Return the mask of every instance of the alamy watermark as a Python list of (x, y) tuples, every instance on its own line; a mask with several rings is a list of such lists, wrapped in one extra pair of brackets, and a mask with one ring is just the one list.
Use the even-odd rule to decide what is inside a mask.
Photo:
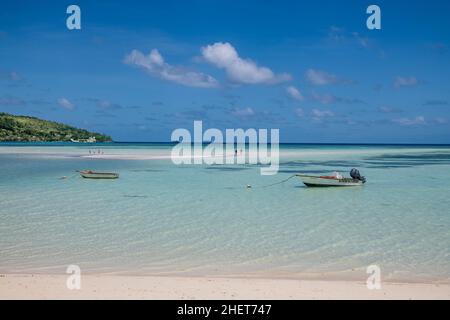
[(66, 273), (71, 275), (67, 278), (66, 283), (66, 285), (69, 290), (80, 290), (81, 288), (81, 268), (77, 265), (69, 265), (66, 270)]
[[(220, 164), (249, 164), (262, 165), (260, 171), (262, 175), (273, 175), (278, 173), (279, 165), (279, 129), (255, 129), (251, 128), (246, 130), (242, 129), (226, 129), (224, 135), (220, 129), (210, 128), (203, 132), (203, 125), (202, 121), (194, 121), (193, 126), (193, 136), (188, 129), (182, 128), (175, 129), (171, 135), (171, 142), (179, 142), (172, 148), (171, 155), (171, 159), (173, 163), (177, 165), (186, 164), (205, 164), (209, 165)], [(269, 140), (269, 130), (270, 132), (270, 143)]]
[(379, 6), (377, 5), (371, 5), (367, 7), (366, 13), (371, 15), (367, 18), (366, 25), (369, 30), (375, 30), (373, 29), (380, 30), (381, 28), (381, 10)]
[(366, 272), (366, 273), (371, 275), (367, 278), (366, 285), (369, 290), (372, 290), (377, 289), (377, 290), (381, 289), (381, 270), (379, 266), (377, 265), (371, 265), (367, 267)]
[[(71, 15), (66, 18), (66, 25), (67, 29), (72, 30), (81, 30), (81, 9), (79, 5), (71, 4), (66, 8), (66, 14)], [(366, 25), (369, 30), (375, 30), (373, 29), (380, 30), (381, 28), (381, 8), (377, 5), (369, 5), (366, 10), (366, 13), (371, 15), (366, 19)]]
[(66, 25), (67, 29), (72, 30), (80, 30), (81, 28), (81, 10), (79, 6), (77, 5), (69, 5), (67, 8), (66, 13), (71, 15), (67, 17), (66, 21)]

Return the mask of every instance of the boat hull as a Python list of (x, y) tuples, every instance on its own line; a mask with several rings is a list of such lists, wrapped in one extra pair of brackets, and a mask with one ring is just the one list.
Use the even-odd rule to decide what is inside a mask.
[(80, 174), (83, 178), (90, 179), (115, 179), (119, 178), (119, 174), (115, 173), (99, 172), (85, 172), (81, 171)]
[(363, 182), (361, 181), (349, 178), (336, 179), (334, 178), (325, 178), (310, 176), (297, 175), (307, 187), (341, 187), (362, 186)]

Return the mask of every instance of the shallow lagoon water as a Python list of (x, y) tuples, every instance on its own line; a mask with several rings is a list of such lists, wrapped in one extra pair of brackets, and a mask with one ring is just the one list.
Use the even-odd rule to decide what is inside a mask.
[[(177, 166), (163, 156), (170, 153), (170, 145), (109, 145), (100, 147), (108, 159), (87, 158), (90, 146), (40, 145), (0, 145), (0, 273), (64, 273), (68, 264), (78, 264), (85, 273), (105, 273), (158, 275), (241, 276), (328, 279), (367, 279), (366, 268), (373, 263), (380, 266), (383, 279), (390, 281), (450, 281), (450, 146), (355, 146), (293, 145), (281, 146), (280, 172), (273, 176), (260, 176), (260, 167), (253, 165), (189, 165)], [(297, 177), (270, 187), (265, 186), (281, 181), (296, 173), (323, 174), (338, 170), (347, 175), (351, 167), (357, 167), (369, 181), (364, 187), (348, 188), (305, 188)], [(114, 181), (81, 179), (73, 170), (86, 169), (119, 171), (121, 178)]]

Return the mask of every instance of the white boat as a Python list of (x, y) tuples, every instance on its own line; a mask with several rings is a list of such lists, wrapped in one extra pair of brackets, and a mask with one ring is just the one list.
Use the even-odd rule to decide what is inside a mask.
[(119, 174), (118, 173), (106, 172), (97, 172), (89, 170), (85, 170), (87, 171), (79, 171), (80, 175), (84, 178), (95, 179), (115, 179), (119, 178)]
[(314, 176), (299, 174), (295, 175), (300, 178), (305, 185), (309, 187), (324, 187), (357, 186), (361, 186), (365, 183), (360, 180), (351, 178), (347, 178), (343, 177), (339, 178), (335, 176)]
[(70, 141), (74, 143), (81, 143), (79, 142), (88, 143), (94, 143), (96, 142), (96, 138), (94, 137), (90, 137), (86, 139), (72, 139), (71, 137)]

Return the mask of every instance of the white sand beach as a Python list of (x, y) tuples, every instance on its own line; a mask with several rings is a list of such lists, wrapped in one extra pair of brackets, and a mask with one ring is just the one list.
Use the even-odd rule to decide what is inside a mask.
[(9, 274), (2, 274), (0, 278), (0, 299), (364, 299), (450, 299), (450, 284), (431, 284), (383, 283), (381, 289), (368, 290), (364, 282), (336, 281), (288, 280), (271, 279), (180, 277), (143, 276), (91, 275), (82, 276), (80, 290), (69, 290), (66, 286), (67, 275), (45, 275), (29, 274), (25, 275)]

